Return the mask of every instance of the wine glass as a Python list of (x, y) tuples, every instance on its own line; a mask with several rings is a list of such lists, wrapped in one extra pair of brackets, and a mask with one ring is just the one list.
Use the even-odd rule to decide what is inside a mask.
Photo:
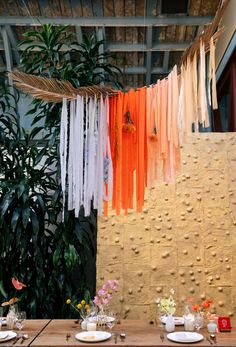
[(26, 318), (26, 313), (25, 311), (21, 311), (16, 314), (16, 318), (15, 325), (17, 329), (22, 330), (25, 324)]
[(161, 309), (161, 308), (158, 307), (157, 311), (158, 321), (158, 327), (163, 328), (164, 328), (164, 324), (163, 322), (165, 321), (166, 315)]
[(114, 327), (116, 320), (116, 314), (113, 312), (109, 312), (109, 313), (106, 318), (106, 324), (109, 329), (111, 334), (112, 334), (112, 328)]

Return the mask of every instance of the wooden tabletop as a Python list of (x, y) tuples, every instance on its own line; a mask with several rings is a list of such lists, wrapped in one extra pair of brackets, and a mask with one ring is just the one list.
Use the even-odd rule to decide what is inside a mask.
[[(29, 338), (25, 340), (19, 339), (19, 343), (16, 338), (8, 341), (2, 342), (0, 343), (0, 347), (13, 346), (29, 346), (47, 325), (50, 321), (51, 320), (41, 320), (36, 319), (32, 320), (26, 320), (25, 326), (23, 327), (25, 328), (20, 331), (15, 329), (12, 330), (14, 331), (18, 334), (27, 334)], [(10, 330), (8, 328), (3, 326), (2, 331), (6, 330)]]
[[(113, 331), (113, 336), (108, 340), (95, 344), (96, 346), (131, 347), (137, 346), (138, 347), (167, 347), (180, 346), (181, 344), (169, 341), (166, 336), (167, 334), (163, 329), (147, 322), (139, 320), (122, 320), (120, 324), (116, 324), (112, 331)], [(75, 335), (81, 331), (80, 325), (76, 324), (74, 320), (52, 320), (30, 344), (33, 347), (62, 347), (79, 346), (94, 347), (94, 343), (85, 342), (85, 343), (76, 340)], [(204, 347), (214, 346), (219, 347), (236, 347), (236, 333), (234, 329), (229, 333), (218, 333), (216, 344), (212, 341), (212, 344), (206, 339), (209, 335), (205, 329), (201, 329), (200, 333), (204, 336), (204, 340), (195, 344), (189, 344), (189, 346), (193, 347), (194, 345)], [(121, 331), (126, 334), (124, 341), (121, 341), (120, 336)], [(183, 327), (176, 327), (176, 331), (183, 331)], [(164, 341), (162, 341), (159, 334), (164, 333)], [(65, 338), (68, 333), (70, 335), (69, 339)], [(117, 333), (117, 342), (115, 343), (115, 336)], [(188, 344), (183, 344), (183, 346), (188, 346)], [(233, 327), (236, 326), (233, 321)]]

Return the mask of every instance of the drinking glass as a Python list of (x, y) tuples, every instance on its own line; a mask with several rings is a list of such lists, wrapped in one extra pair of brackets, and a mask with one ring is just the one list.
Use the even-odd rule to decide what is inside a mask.
[(110, 331), (111, 334), (112, 332), (112, 328), (114, 327), (116, 320), (116, 314), (113, 312), (109, 312), (106, 318), (107, 319), (106, 324)]
[(26, 318), (26, 313), (25, 311), (21, 311), (16, 314), (16, 318), (15, 325), (17, 329), (22, 330), (25, 324)]
[(163, 328), (164, 328), (163, 319), (164, 319), (166, 315), (159, 307), (157, 310), (157, 322), (156, 322), (158, 326), (158, 327)]
[(203, 329), (204, 323), (204, 318), (199, 314), (198, 313), (195, 317), (194, 322), (194, 326), (197, 331), (199, 331), (202, 327)]

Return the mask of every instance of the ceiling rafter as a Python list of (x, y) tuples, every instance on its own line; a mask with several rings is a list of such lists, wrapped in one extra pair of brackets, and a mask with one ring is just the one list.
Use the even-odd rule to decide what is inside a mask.
[[(1, 33), (3, 41), (3, 51), (4, 49), (6, 63), (7, 71), (11, 72), (13, 67), (13, 63), (12, 54), (10, 46), (10, 43), (7, 31), (5, 26), (2, 26), (1, 29)], [(11, 85), (12, 85), (12, 81), (10, 80), (9, 80)]]
[(83, 42), (83, 37), (82, 30), (80, 26), (76, 26), (75, 28), (76, 32), (76, 35), (77, 41), (79, 44)]
[(157, 26), (180, 25), (194, 25), (199, 26), (204, 25), (211, 22), (213, 18), (212, 16), (156, 16), (158, 17), (151, 16), (147, 16), (144, 21), (143, 17), (38, 17), (10, 16), (0, 16), (0, 25), (10, 25), (15, 26), (19, 25), (32, 26), (41, 26), (42, 24), (63, 25), (69, 25), (89, 27), (125, 27), (142, 27)]
[[(146, 44), (132, 44), (128, 43), (108, 44), (106, 46), (106, 50), (110, 52), (142, 52), (153, 51), (151, 52), (158, 51), (183, 51), (188, 47), (190, 43), (189, 42), (179, 43), (173, 42), (175, 43), (161, 43), (153, 45), (151, 48), (148, 48)], [(72, 44), (70, 49), (67, 46), (63, 45), (61, 48), (62, 51), (68, 51), (74, 48)], [(26, 49), (28, 45), (26, 44), (22, 44), (19, 48), (20, 52)], [(0, 51), (4, 50), (4, 46), (0, 43)], [(40, 49), (38, 49), (32, 49), (32, 51), (36, 51)]]
[(18, 44), (16, 36), (14, 30), (13, 32), (13, 28), (9, 25), (6, 25), (5, 27), (8, 35), (11, 46), (13, 49), (13, 53), (15, 58), (15, 62), (16, 61), (18, 65), (20, 61), (20, 56), (18, 51), (17, 48)]
[[(125, 74), (147, 74), (147, 68), (145, 67), (140, 66), (137, 66), (133, 67), (127, 67), (121, 70)], [(151, 74), (163, 74), (164, 72), (163, 68), (161, 67), (153, 67), (151, 70)]]
[(165, 51), (163, 61), (163, 73), (167, 74), (169, 71), (169, 61), (170, 51)]
[(120, 44), (109, 44), (107, 45), (107, 49), (111, 52), (117, 52), (121, 51), (129, 52), (138, 51), (142, 52), (149, 51), (155, 52), (153, 51), (183, 51), (188, 47), (190, 43), (189, 42), (179, 43), (173, 42), (175, 43), (161, 43), (155, 44), (150, 48), (146, 47), (148, 46), (144, 44), (128, 44), (124, 43)]

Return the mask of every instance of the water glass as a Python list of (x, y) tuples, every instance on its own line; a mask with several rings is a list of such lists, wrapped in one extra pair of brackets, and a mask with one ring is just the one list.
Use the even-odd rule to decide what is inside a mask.
[(22, 330), (25, 324), (26, 318), (26, 313), (25, 311), (21, 311), (16, 314), (16, 318), (15, 325), (17, 329)]

